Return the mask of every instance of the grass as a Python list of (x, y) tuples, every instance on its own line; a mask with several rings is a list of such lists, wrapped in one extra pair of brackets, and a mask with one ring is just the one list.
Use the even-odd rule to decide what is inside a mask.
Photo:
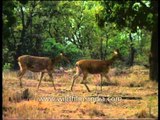
[[(8, 71), (3, 73), (3, 107), (2, 107), (4, 119), (14, 118), (25, 119), (35, 119), (33, 118), (42, 119), (49, 119), (53, 118), (62, 119), (71, 119), (69, 118), (81, 119), (86, 118), (91, 119), (100, 118), (98, 119), (113, 118), (158, 118), (158, 85), (156, 82), (148, 80), (148, 70), (140, 66), (135, 66), (122, 71), (114, 69), (115, 70), (111, 69), (109, 75), (111, 79), (111, 83), (106, 85), (107, 81), (104, 78), (103, 89), (102, 93), (100, 90), (100, 75), (89, 75), (87, 81), (88, 79), (88, 85), (91, 91), (89, 94), (83, 84), (80, 84), (82, 77), (79, 77), (75, 83), (72, 91), (70, 91), (72, 80), (73, 72), (59, 73), (54, 73), (54, 77), (55, 83), (57, 90), (55, 91), (49, 78), (46, 74), (45, 80), (43, 80), (39, 89), (36, 88), (39, 81), (38, 82), (39, 75), (37, 74), (28, 73), (22, 78), (23, 88), (20, 88), (19, 84), (19, 80), (17, 78), (17, 71)], [(142, 97), (142, 100), (125, 100), (105, 102), (85, 101), (69, 101), (67, 102), (46, 100), (40, 101), (39, 102), (38, 98), (43, 98), (47, 97), (54, 98), (63, 98), (72, 96), (76, 97), (85, 98), (92, 95), (98, 95), (119, 97), (122, 96), (133, 96)]]

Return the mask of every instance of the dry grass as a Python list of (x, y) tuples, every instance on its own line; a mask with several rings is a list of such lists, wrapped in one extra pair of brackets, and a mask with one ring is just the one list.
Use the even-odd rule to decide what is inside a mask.
[[(135, 66), (131, 68), (124, 70), (111, 69), (109, 75), (111, 79), (112, 83), (108, 83), (104, 78), (103, 83), (103, 92), (100, 91), (100, 75), (88, 75), (88, 86), (92, 91), (91, 93), (87, 92), (87, 91), (83, 84), (80, 84), (82, 77), (78, 78), (73, 89), (73, 91), (69, 91), (71, 84), (72, 80), (71, 79), (73, 74), (72, 70), (68, 70), (67, 72), (63, 73), (54, 73), (54, 77), (55, 83), (57, 89), (56, 92), (53, 88), (51, 81), (48, 80), (49, 77), (46, 75), (40, 86), (39, 90), (37, 90), (38, 79), (39, 75), (38, 74), (27, 73), (22, 80), (23, 88), (20, 88), (19, 84), (19, 80), (17, 79), (16, 72), (7, 72), (3, 73), (3, 118), (6, 119), (8, 118), (31, 119), (35, 118), (40, 119), (46, 118), (45, 119), (55, 118), (60, 119), (68, 119), (73, 118), (80, 119), (87, 118), (91, 119), (100, 118), (98, 119), (110, 118), (157, 118), (158, 114), (158, 86), (156, 82), (150, 81), (148, 79), (148, 70), (140, 66)], [(86, 101), (73, 101), (65, 102), (60, 100), (55, 102), (45, 98), (49, 97), (52, 98), (63, 98), (72, 96), (77, 97), (86, 98), (93, 95), (95, 96), (98, 95), (109, 96), (113, 97), (128, 96), (142, 97), (142, 100), (126, 100), (128, 99), (117, 101), (104, 102)], [(43, 98), (43, 101), (39, 100), (39, 98)]]

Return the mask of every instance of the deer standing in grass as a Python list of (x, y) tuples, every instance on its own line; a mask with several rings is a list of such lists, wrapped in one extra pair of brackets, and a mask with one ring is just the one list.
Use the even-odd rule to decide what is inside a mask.
[(20, 73), (19, 71), (18, 76), (20, 80), (20, 85), (22, 88), (22, 82), (21, 80), (23, 76), (26, 72), (28, 70), (34, 72), (41, 72), (40, 79), (38, 86), (38, 89), (41, 83), (41, 81), (43, 77), (44, 73), (48, 73), (49, 76), (52, 81), (53, 86), (56, 91), (56, 89), (54, 83), (53, 77), (52, 74), (54, 72), (54, 68), (55, 64), (59, 62), (59, 61), (63, 59), (67, 61), (69, 63), (70, 63), (68, 59), (61, 53), (59, 54), (61, 55), (55, 56), (57, 57), (50, 59), (52, 58), (46, 57), (42, 57), (27, 55), (23, 55), (19, 57), (18, 58), (18, 62), (20, 69)]
[(119, 52), (119, 50), (115, 50), (117, 51), (114, 51), (113, 57), (111, 59), (107, 60), (80, 60), (77, 62), (76, 63), (76, 73), (73, 77), (73, 83), (72, 81), (71, 91), (72, 91), (75, 80), (82, 74), (83, 74), (83, 79), (82, 83), (84, 84), (88, 91), (89, 93), (90, 91), (90, 90), (86, 83), (86, 81), (85, 81), (89, 73), (90, 74), (100, 74), (101, 76), (101, 91), (102, 89), (102, 76), (103, 76), (110, 81), (110, 79), (107, 74), (109, 72), (109, 68), (118, 57), (119, 59), (123, 60)]

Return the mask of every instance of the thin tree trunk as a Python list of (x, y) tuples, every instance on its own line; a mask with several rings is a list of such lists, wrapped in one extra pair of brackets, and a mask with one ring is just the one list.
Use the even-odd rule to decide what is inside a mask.
[(103, 39), (101, 37), (100, 44), (100, 59), (103, 60)]
[(108, 48), (108, 36), (106, 36), (106, 40), (105, 44), (107, 45), (105, 45), (106, 49), (105, 47), (104, 59), (105, 61), (107, 54), (108, 56), (107, 52)]
[(135, 49), (133, 45), (133, 40), (130, 32), (129, 36), (131, 44), (130, 47), (130, 51), (128, 63), (129, 66), (133, 66), (134, 61)]
[(140, 39), (141, 37), (140, 46), (140, 54), (143, 52), (144, 40), (142, 37), (142, 31), (139, 35)]
[(53, 38), (53, 36), (51, 32), (51, 24), (49, 22), (49, 27), (47, 32), (48, 32), (51, 38)]

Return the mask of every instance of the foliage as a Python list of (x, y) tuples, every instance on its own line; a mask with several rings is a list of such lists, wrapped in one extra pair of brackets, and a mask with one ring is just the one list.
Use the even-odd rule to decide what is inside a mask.
[(147, 31), (148, 31), (152, 32), (150, 53), (149, 57), (150, 71), (150, 75), (149, 75), (151, 80), (155, 80), (158, 81), (158, 37), (158, 26), (157, 28), (158, 22), (158, 1), (150, 1), (152, 0), (146, 1), (127, 1), (124, 0), (120, 1), (104, 1), (102, 2), (105, 8), (105, 11), (102, 13), (104, 13), (106, 17), (99, 20), (102, 21), (104, 23), (105, 21), (109, 23), (114, 23), (118, 29), (130, 28), (129, 29), (129, 35), (131, 43), (130, 46), (130, 52), (129, 59), (128, 61), (129, 65), (133, 65), (134, 60), (135, 56), (136, 49), (134, 46), (133, 38), (132, 33), (134, 33), (138, 31), (140, 29), (144, 29)]
[[(144, 63), (147, 63), (143, 58), (147, 58), (150, 44), (149, 39), (151, 39), (151, 34), (146, 32), (151, 28), (145, 29), (146, 24), (150, 26), (153, 24), (153, 20), (152, 20), (154, 16), (152, 12), (148, 14), (142, 7), (141, 3), (126, 1), (128, 2), (104, 1), (105, 2), (97, 1), (32, 1), (28, 1), (24, 2), (20, 0), (13, 1), (4, 1), (3, 8), (3, 66), (7, 63), (11, 63), (14, 69), (17, 65), (17, 59), (20, 55), (27, 54), (41, 56), (55, 57), (58, 53), (63, 52), (67, 55), (73, 64), (78, 60), (83, 58), (90, 59), (106, 59), (110, 58), (114, 49), (119, 49), (124, 57), (127, 58), (130, 53), (130, 45), (133, 44), (136, 51), (135, 62)], [(143, 24), (139, 18), (141, 18), (140, 13), (141, 10), (145, 12), (146, 17), (142, 18), (142, 20), (146, 19), (148, 22)], [(133, 43), (129, 39), (129, 34), (132, 29), (132, 33)], [(151, 6), (151, 2), (142, 2), (147, 6)], [(125, 12), (128, 16), (121, 16), (121, 12)], [(137, 19), (138, 23), (135, 28), (135, 23)], [(134, 17), (129, 14), (135, 14), (135, 17)]]
[(64, 53), (68, 58), (69, 59), (70, 59), (72, 64), (73, 61), (73, 63), (77, 62), (75, 61), (82, 56), (82, 51), (75, 46), (74, 44), (70, 43), (69, 43), (65, 45), (61, 44), (62, 43), (57, 43), (55, 39), (53, 38), (48, 38), (47, 40), (43, 41), (42, 54), (43, 56), (47, 56), (54, 57), (60, 53)]
[(3, 67), (3, 69), (4, 71), (9, 70), (13, 67), (12, 66), (11, 63), (5, 63)]
[(45, 55), (46, 53), (46, 56), (50, 56), (54, 57), (64, 50), (64, 46), (62, 44), (58, 43), (57, 44), (54, 38), (48, 38), (48, 39), (42, 42), (42, 46), (43, 44), (42, 49), (42, 53), (43, 51)]

